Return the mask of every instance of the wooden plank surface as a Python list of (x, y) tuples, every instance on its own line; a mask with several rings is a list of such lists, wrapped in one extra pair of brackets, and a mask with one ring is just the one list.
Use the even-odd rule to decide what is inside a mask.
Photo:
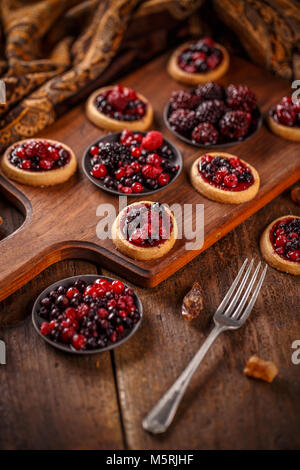
[[(164, 435), (152, 436), (141, 429), (141, 420), (174, 381), (194, 355), (212, 327), (211, 320), (213, 314), (234, 278), (238, 269), (245, 257), (254, 257), (257, 261), (262, 259), (258, 245), (259, 238), (264, 226), (280, 215), (291, 213), (300, 214), (299, 209), (286, 194), (275, 200), (159, 286), (151, 290), (137, 288), (145, 306), (145, 318), (140, 334), (115, 352), (118, 383), (127, 442), (131, 449), (300, 449), (300, 436), (299, 432), (300, 412), (299, 394), (300, 388), (300, 366), (291, 364), (292, 341), (300, 338), (300, 279), (269, 268), (261, 294), (245, 327), (235, 332), (227, 332), (216, 341), (190, 384), (173, 424)], [(243, 367), (253, 353), (265, 359), (274, 361), (279, 368), (279, 376), (270, 384), (247, 378), (242, 373)], [(204, 290), (204, 311), (200, 318), (189, 324), (182, 319), (180, 313), (182, 298), (196, 279)]]
[[(110, 354), (106, 353), (101, 355), (81, 357), (62, 354), (42, 341), (34, 332), (31, 320), (31, 312), (34, 300), (43, 289), (57, 280), (74, 275), (98, 272), (96, 266), (84, 261), (65, 261), (53, 265), (16, 293), (0, 304), (0, 339), (5, 341), (7, 348), (7, 365), (0, 367), (0, 449), (104, 449), (109, 448), (122, 449), (124, 445), (115, 380), (115, 375)], [(2, 198), (0, 206), (1, 213), (5, 218), (5, 231), (1, 230), (1, 240), (5, 233), (10, 233), (22, 223), (22, 217)]]
[[(0, 299), (4, 299), (48, 266), (60, 260), (75, 257), (89, 258), (121, 274), (138, 284), (150, 286), (156, 285), (188, 262), (199, 253), (199, 250), (185, 250), (185, 240), (179, 240), (168, 255), (158, 260), (143, 262), (134, 261), (121, 254), (115, 249), (111, 240), (100, 241), (96, 234), (96, 226), (99, 219), (96, 215), (96, 207), (102, 203), (113, 203), (117, 208), (118, 198), (100, 190), (87, 180), (80, 168), (77, 174), (64, 185), (44, 189), (13, 185), (20, 189), (25, 196), (16, 195), (20, 205), (27, 205), (25, 212), (29, 214), (23, 227), (11, 237), (1, 243)], [(243, 205), (233, 206), (223, 205), (204, 199), (189, 184), (188, 173), (193, 160), (203, 152), (181, 142), (172, 135), (163, 124), (162, 111), (172, 91), (181, 87), (170, 78), (165, 70), (167, 56), (162, 56), (123, 80), (123, 83), (134, 87), (150, 99), (155, 110), (156, 127), (162, 130), (184, 153), (184, 170), (178, 179), (167, 189), (154, 195), (151, 199), (171, 204), (176, 203), (205, 203), (205, 242), (202, 250), (207, 248), (294, 182), (300, 177), (300, 161), (299, 144), (285, 141), (271, 134), (265, 126), (250, 140), (229, 149), (256, 167), (261, 176), (261, 189), (255, 200)], [(233, 83), (247, 83), (256, 93), (263, 113), (284, 94), (290, 91), (287, 83), (240, 59), (233, 58), (230, 72), (223, 80), (224, 84)], [(65, 115), (43, 133), (44, 137), (55, 138), (72, 146), (80, 161), (85, 148), (104, 133), (88, 122), (84, 112), (83, 104)], [(0, 180), (0, 186), (7, 195), (15, 192), (4, 180)], [(27, 243), (31, 238), (35, 240), (34, 244)]]
[[(0, 400), (0, 449), (54, 449), (58, 448), (117, 449), (125, 447), (133, 449), (157, 448), (162, 449), (300, 449), (299, 423), (300, 419), (299, 391), (300, 387), (299, 367), (291, 364), (291, 344), (296, 339), (300, 339), (299, 296), (300, 279), (269, 268), (263, 291), (247, 324), (242, 330), (225, 334), (218, 339), (194, 378), (180, 407), (173, 425), (165, 435), (153, 437), (141, 429), (141, 420), (190, 360), (209, 331), (211, 315), (234, 277), (237, 267), (247, 255), (262, 259), (257, 245), (263, 227), (280, 214), (300, 212), (285, 193), (237, 228), (169, 279), (154, 289), (137, 288), (144, 305), (144, 320), (138, 334), (109, 356), (108, 353), (83, 358), (67, 356), (43, 343), (32, 327), (29, 315), (34, 299), (43, 288), (60, 278), (75, 274), (96, 272), (94, 266), (83, 261), (61, 262), (48, 269), (0, 305), (1, 328), (0, 339), (5, 339), (8, 349), (7, 366), (0, 366), (1, 389)], [(249, 379), (241, 374), (245, 363), (252, 353), (257, 353), (266, 359), (274, 360), (279, 368), (279, 376), (272, 385)], [(185, 323), (179, 314), (182, 297), (197, 278), (205, 292), (205, 307), (203, 315), (192, 324)], [(14, 219), (15, 224), (10, 226), (10, 231), (21, 223), (21, 218), (2, 201), (1, 210)], [(115, 383), (112, 361), (116, 371)]]

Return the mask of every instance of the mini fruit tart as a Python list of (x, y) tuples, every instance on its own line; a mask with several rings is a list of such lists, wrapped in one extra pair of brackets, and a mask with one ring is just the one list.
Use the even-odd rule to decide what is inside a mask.
[(91, 180), (100, 187), (116, 194), (138, 195), (141, 193), (147, 193), (159, 190), (164, 188), (176, 178), (181, 168), (181, 156), (175, 146), (165, 139), (159, 131), (150, 131), (146, 133), (136, 132), (127, 129), (122, 132), (109, 135), (90, 147), (86, 154), (84, 166), (86, 173)]
[(5, 174), (11, 179), (23, 184), (34, 186), (50, 186), (66, 182), (75, 172), (77, 167), (77, 161), (74, 152), (66, 145), (57, 141), (48, 139), (27, 139), (18, 142), (10, 146), (5, 152), (2, 159), (2, 168)]
[(198, 85), (195, 89), (189, 90), (178, 90), (173, 92), (169, 101), (165, 109), (164, 115), (166, 124), (173, 133), (184, 141), (193, 145), (200, 147), (220, 145), (230, 145), (236, 142), (242, 141), (254, 134), (261, 124), (262, 119), (257, 103), (257, 99), (255, 94), (250, 88), (245, 85), (239, 84), (231, 84), (225, 88), (221, 85), (215, 82), (206, 82), (208, 83)]
[(124, 254), (132, 258), (139, 260), (150, 260), (162, 257), (171, 250), (178, 236), (178, 230), (175, 218), (171, 211), (165, 206), (157, 202), (146, 201), (142, 201), (129, 205), (123, 209), (113, 223), (112, 232), (112, 238), (116, 248)]
[(193, 163), (190, 174), (192, 184), (197, 191), (209, 199), (219, 202), (229, 204), (238, 204), (246, 202), (254, 198), (259, 190), (260, 183), (260, 179), (256, 169), (249, 164), (237, 157), (228, 153), (213, 152), (201, 156)]
[(145, 97), (134, 90), (120, 85), (113, 86), (115, 87), (110, 86), (101, 88), (91, 94), (87, 101), (86, 108), (87, 116), (96, 126), (113, 131), (120, 131), (126, 128), (141, 131), (148, 129), (151, 125), (153, 120), (153, 110), (151, 104)]
[(270, 223), (261, 236), (260, 245), (261, 252), (266, 261), (273, 267), (280, 271), (296, 275), (300, 275), (300, 216), (287, 215), (280, 217), (271, 223)]
[(216, 80), (223, 76), (228, 70), (230, 61), (228, 52), (222, 45), (215, 43), (213, 39), (209, 38), (203, 38), (195, 42), (188, 42), (177, 48), (172, 55), (168, 64), (168, 72), (174, 79), (185, 84), (196, 85), (200, 83), (204, 83), (212, 80)]
[(300, 142), (300, 99), (295, 104), (290, 96), (285, 96), (276, 106), (270, 109), (268, 116), (268, 124), (272, 132), (277, 135), (285, 139), (293, 141)]

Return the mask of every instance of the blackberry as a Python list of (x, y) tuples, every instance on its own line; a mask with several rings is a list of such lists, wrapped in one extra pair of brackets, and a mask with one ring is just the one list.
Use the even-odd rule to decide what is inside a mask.
[(240, 181), (250, 183), (252, 180), (252, 174), (247, 170), (245, 170), (240, 176), (239, 174), (239, 179)]
[(197, 125), (198, 121), (196, 117), (196, 115), (194, 111), (187, 109), (180, 109), (173, 111), (169, 118), (169, 122), (170, 124), (174, 129), (176, 131), (180, 133), (185, 135), (187, 134)]
[(241, 85), (234, 85), (232, 84), (227, 87), (226, 92), (226, 101), (228, 105), (233, 109), (239, 109), (251, 113), (257, 105), (257, 100), (255, 95), (252, 90), (250, 90), (247, 86)]
[(195, 142), (203, 144), (216, 144), (218, 140), (219, 136), (217, 129), (210, 123), (205, 122), (198, 125), (194, 130), (192, 134), (192, 138)]
[(242, 138), (247, 134), (251, 120), (251, 114), (247, 113), (244, 111), (237, 110), (235, 111), (230, 111), (225, 113), (221, 119), (219, 123), (220, 132), (225, 136), (231, 139), (237, 139), (237, 140)]
[(183, 90), (173, 91), (172, 93), (170, 101), (173, 110), (175, 110), (181, 108), (188, 109), (192, 109), (196, 107), (201, 101), (201, 97), (188, 91)]
[(223, 100), (224, 94), (224, 90), (223, 86), (220, 85), (215, 82), (207, 82), (207, 83), (200, 85), (196, 88), (195, 93), (203, 99), (201, 100), (212, 100), (214, 99)]
[(199, 105), (196, 112), (196, 116), (199, 122), (208, 122), (214, 124), (219, 121), (219, 120), (224, 113), (225, 111), (225, 106), (224, 102), (216, 99), (215, 100), (211, 100), (205, 101)]
[(126, 146), (117, 142), (112, 143), (106, 143), (100, 147), (100, 154), (102, 163), (112, 170), (118, 168), (118, 160), (122, 160), (123, 163), (130, 163), (132, 159), (130, 149)]

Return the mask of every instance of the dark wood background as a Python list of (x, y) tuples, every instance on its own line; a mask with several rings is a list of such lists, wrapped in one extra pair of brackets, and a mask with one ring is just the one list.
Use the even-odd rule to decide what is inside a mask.
[[(290, 199), (287, 191), (249, 219), (170, 278), (154, 289), (137, 288), (145, 309), (145, 316), (140, 330), (129, 342), (112, 352), (88, 357), (73, 357), (52, 349), (37, 336), (32, 326), (30, 315), (33, 302), (41, 290), (57, 279), (77, 274), (101, 272), (100, 268), (88, 262), (75, 260), (60, 262), (49, 268), (24, 287), (0, 304), (1, 321), (0, 336), (7, 343), (7, 365), (0, 367), (0, 449), (7, 449), (277, 449), (300, 449), (299, 423), (300, 419), (300, 366), (291, 364), (292, 342), (300, 337), (300, 306), (299, 291), (300, 279), (269, 268), (264, 286), (251, 316), (245, 327), (238, 331), (226, 333), (218, 339), (195, 376), (186, 394), (173, 424), (166, 434), (153, 437), (142, 430), (141, 421), (144, 416), (176, 378), (192, 357), (210, 329), (212, 314), (232, 281), (238, 267), (246, 255), (261, 259), (258, 245), (259, 236), (266, 224), (281, 214), (292, 213), (299, 214), (299, 208)], [(201, 318), (190, 324), (185, 323), (180, 314), (181, 299), (195, 279), (201, 283), (205, 294), (205, 308)], [(246, 378), (242, 373), (245, 362), (253, 352), (274, 361), (279, 368), (279, 376), (270, 384)], [(0, 229), (1, 238), (13, 231), (21, 222), (22, 216), (5, 201), (1, 200), (0, 211), (6, 221)]]

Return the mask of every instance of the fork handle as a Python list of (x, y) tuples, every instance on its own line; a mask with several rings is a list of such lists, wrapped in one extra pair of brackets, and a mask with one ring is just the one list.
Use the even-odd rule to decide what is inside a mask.
[(192, 377), (208, 350), (220, 333), (227, 329), (222, 326), (216, 325), (198, 351), (188, 365), (174, 383), (144, 419), (142, 423), (144, 429), (152, 433), (156, 434), (165, 432), (171, 423), (187, 387)]

